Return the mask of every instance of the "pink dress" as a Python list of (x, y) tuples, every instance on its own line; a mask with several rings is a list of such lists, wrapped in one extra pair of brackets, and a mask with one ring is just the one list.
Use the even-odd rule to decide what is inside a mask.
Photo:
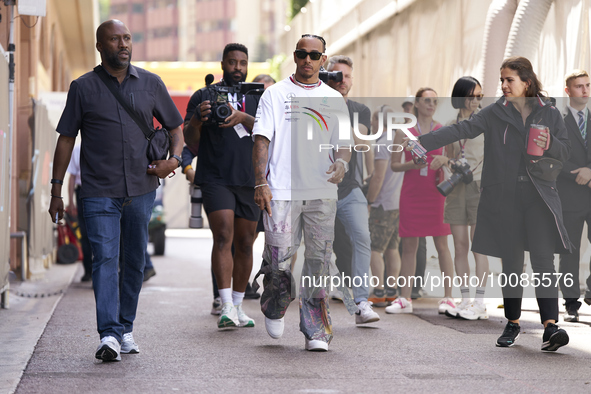
[[(413, 169), (405, 172), (400, 197), (399, 232), (399, 237), (413, 237), (442, 236), (451, 234), (449, 224), (443, 223), (443, 219), (445, 198), (436, 188), (437, 180), (436, 181), (437, 171), (431, 169), (427, 166), (428, 171), (426, 176), (422, 176), (419, 169)], [(427, 153), (428, 163), (431, 164), (434, 155), (442, 155), (443, 147)], [(406, 162), (412, 161), (412, 156), (410, 152), (405, 150), (405, 156)], [(416, 136), (421, 134), (414, 128), (408, 129)], [(433, 130), (439, 129), (441, 125), (437, 123)]]

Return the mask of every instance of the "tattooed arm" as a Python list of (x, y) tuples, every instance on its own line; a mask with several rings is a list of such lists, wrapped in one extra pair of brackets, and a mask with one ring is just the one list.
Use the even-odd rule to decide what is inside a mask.
[(259, 207), (262, 210), (266, 209), (269, 215), (272, 216), (271, 207), (272, 194), (267, 183), (265, 172), (268, 160), (268, 149), (270, 142), (266, 137), (259, 135), (255, 135), (255, 139), (253, 149), (253, 165), (255, 173), (255, 186), (262, 185), (266, 185), (264, 186), (256, 187), (254, 197), (255, 202)]
[(169, 155), (171, 156), (168, 160), (162, 160), (154, 161), (150, 164), (156, 166), (153, 168), (148, 168), (147, 174), (154, 175), (158, 176), (160, 178), (164, 178), (167, 176), (177, 168), (179, 163), (178, 163), (177, 159), (173, 158), (172, 159), (172, 155), (176, 155), (180, 157), (182, 153), (182, 149), (184, 145), (184, 139), (182, 130), (180, 125), (178, 127), (170, 131), (172, 139), (169, 151)]

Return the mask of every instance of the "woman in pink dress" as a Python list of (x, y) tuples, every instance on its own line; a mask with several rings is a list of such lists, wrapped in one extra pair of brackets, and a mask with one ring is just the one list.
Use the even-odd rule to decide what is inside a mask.
[[(391, 167), (394, 172), (405, 172), (400, 197), (400, 210), (399, 233), (402, 245), (401, 268), (399, 286), (401, 293), (400, 297), (390, 306), (386, 308), (386, 313), (412, 313), (411, 293), (413, 285), (409, 277), (414, 276), (416, 265), (416, 255), (419, 237), (432, 236), (438, 253), (440, 267), (443, 278), (447, 276), (453, 278), (453, 262), (448, 245), (447, 237), (450, 233), (450, 225), (443, 223), (443, 215), (445, 198), (437, 191), (436, 186), (440, 181), (440, 177), (443, 173), (441, 167), (446, 164), (448, 160), (442, 153), (442, 148), (427, 153), (427, 164), (415, 164), (410, 153), (404, 150), (405, 162), (401, 161), (403, 152), (393, 152), (392, 157)], [(419, 89), (416, 95), (414, 113), (417, 118), (417, 125), (409, 130), (417, 136), (439, 129), (442, 125), (432, 119), (437, 107), (437, 93), (432, 89), (427, 87)], [(439, 303), (438, 309), (441, 314), (456, 307), (451, 296), (451, 284), (449, 279), (444, 282), (445, 296)], [(403, 131), (398, 131), (393, 144), (402, 144), (404, 135)]]

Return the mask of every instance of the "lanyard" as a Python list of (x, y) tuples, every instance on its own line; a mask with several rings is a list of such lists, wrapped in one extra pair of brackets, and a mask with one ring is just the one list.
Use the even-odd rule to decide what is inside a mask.
[[(417, 127), (420, 134), (420, 135), (424, 135), (423, 134), (421, 130), (419, 122), (417, 122)], [(431, 123), (429, 132), (432, 131), (433, 127), (433, 120)]]
[[(461, 140), (459, 141), (458, 142), (460, 146), (461, 150), (461, 161), (465, 163), (466, 161), (467, 163), (465, 156), (465, 146), (468, 139), (467, 138), (463, 140), (463, 144)], [(460, 123), (460, 115), (458, 112), (456, 123)], [(472, 112), (469, 117), (468, 120), (472, 118), (474, 114), (474, 112)]]

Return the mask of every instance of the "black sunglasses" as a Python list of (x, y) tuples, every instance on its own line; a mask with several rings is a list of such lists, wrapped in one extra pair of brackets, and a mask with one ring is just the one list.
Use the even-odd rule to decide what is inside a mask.
[(318, 52), (308, 52), (302, 49), (298, 49), (294, 51), (294, 52), (297, 58), (302, 59), (306, 59), (307, 56), (310, 56), (310, 59), (314, 61), (320, 60), (321, 56), (322, 58), (322, 53)]
[(476, 99), (477, 101), (481, 101), (483, 98), (483, 94), (479, 94), (481, 95), (470, 95), (467, 97), (471, 100)]

